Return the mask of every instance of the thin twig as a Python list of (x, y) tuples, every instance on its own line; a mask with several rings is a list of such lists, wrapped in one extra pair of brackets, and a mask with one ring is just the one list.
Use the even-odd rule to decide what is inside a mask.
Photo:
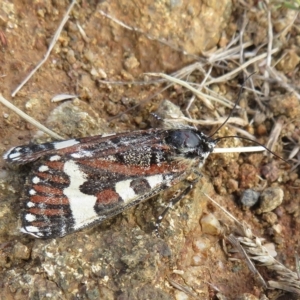
[(288, 79), (286, 77), (283, 73), (277, 71), (274, 67), (269, 67), (268, 70), (269, 74), (276, 80), (277, 84), (281, 86), (289, 92), (292, 92), (300, 101), (300, 95), (292, 86), (287, 83)]
[[(271, 53), (273, 44), (273, 29), (271, 17), (271, 12), (269, 6), (269, 1), (267, 0), (265, 0), (265, 8), (267, 12), (268, 28), (268, 37), (267, 52), (266, 63), (266, 67), (264, 71), (264, 76), (265, 78), (269, 78), (269, 75), (268, 68), (272, 67), (271, 66), (271, 61), (272, 57)], [(269, 96), (270, 89), (268, 80), (265, 80), (263, 84), (263, 86), (264, 96), (267, 97)]]
[(54, 95), (56, 96), (52, 97), (51, 102), (59, 102), (61, 101), (73, 99), (78, 97), (77, 95), (63, 94), (57, 94), (59, 95)]
[(43, 125), (31, 117), (15, 106), (7, 100), (0, 94), (0, 102), (7, 107), (13, 111), (25, 120), (33, 125), (39, 129), (55, 139), (59, 140), (63, 140), (64, 138), (47, 128)]
[(227, 238), (227, 239), (244, 257), (250, 270), (253, 274), (257, 275), (264, 286), (266, 288), (268, 287), (267, 284), (260, 273), (259, 273), (251, 259), (244, 248), (236, 237), (232, 234), (230, 234)]
[(245, 48), (243, 46), (242, 48), (244, 34), (246, 27), (248, 23), (248, 18), (246, 17), (246, 13), (244, 13), (243, 18), (243, 22), (242, 26), (240, 30), (239, 41), (241, 46), (240, 49), (240, 60), (239, 58), (240, 64), (243, 64), (244, 62), (244, 53)]
[(274, 151), (275, 146), (278, 144), (278, 140), (284, 124), (284, 119), (280, 118), (275, 122), (275, 123), (273, 127), (268, 140), (266, 144), (266, 147), (270, 149), (272, 151)]
[(192, 291), (191, 290), (188, 286), (185, 286), (175, 281), (169, 277), (167, 278), (169, 282), (172, 286), (188, 295), (195, 299), (199, 299), (199, 297)]
[(238, 59), (240, 57), (240, 53), (241, 49), (245, 49), (253, 45), (253, 42), (249, 41), (235, 47), (224, 50), (225, 49), (219, 49), (223, 51), (217, 51), (211, 54), (207, 54), (208, 58), (208, 62), (211, 64), (213, 64), (216, 62), (223, 60), (230, 59), (228, 58), (232, 59), (235, 54)]
[[(201, 90), (205, 84), (205, 83), (210, 75), (212, 70), (212, 66), (211, 65), (209, 69), (205, 75), (205, 76), (200, 85), (198, 88), (198, 90)], [(186, 108), (186, 112), (189, 118), (191, 118), (191, 116), (189, 112), (189, 110), (196, 97), (195, 97), (194, 93), (193, 96), (190, 100)]]
[[(227, 73), (224, 75), (217, 78), (215, 78), (205, 84), (210, 85), (212, 85), (210, 84), (221, 82), (228, 81), (232, 79), (241, 71), (245, 69), (250, 65), (260, 60), (265, 58), (267, 55), (267, 53), (263, 53), (263, 54), (257, 56), (252, 59), (249, 60), (242, 65), (231, 71), (232, 72)], [(279, 51), (279, 48), (275, 48), (270, 52), (273, 54)]]
[(209, 102), (206, 100), (209, 99), (213, 101), (221, 103), (226, 106), (228, 107), (232, 107), (232, 106), (224, 104), (225, 103), (216, 98), (209, 95), (205, 94), (201, 92), (197, 89), (193, 87), (187, 82), (174, 77), (168, 75), (163, 73), (146, 73), (147, 75), (156, 76), (162, 77), (168, 80), (178, 84), (185, 87), (197, 95), (210, 110), (212, 110), (214, 109), (213, 105)]
[(13, 98), (17, 93), (29, 80), (40, 67), (45, 63), (49, 56), (61, 33), (62, 30), (66, 22), (68, 21), (70, 12), (75, 4), (76, 4), (76, 0), (73, 0), (66, 13), (63, 19), (54, 36), (44, 57), (38, 64), (29, 74), (23, 81), (13, 92), (11, 95)]
[[(200, 120), (196, 120), (182, 116), (183, 117), (174, 116), (174, 118), (172, 119), (165, 119), (165, 121), (176, 122), (180, 122), (185, 121), (190, 123), (195, 124), (206, 126), (218, 125), (225, 121), (226, 119), (226, 117), (220, 117), (216, 120), (212, 119)], [(237, 117), (230, 117), (227, 121), (227, 123), (232, 123), (236, 125), (245, 126), (247, 125), (245, 121), (241, 118)]]
[(298, 279), (300, 282), (300, 265), (299, 256), (296, 250), (295, 253), (296, 251), (295, 256), (295, 266)]
[(86, 43), (89, 43), (90, 41), (90, 39), (86, 34), (84, 30), (79, 23), (80, 22), (76, 22), (76, 24), (83, 39)]
[[(234, 128), (235, 131), (241, 135), (248, 138), (249, 139), (254, 140), (252, 141), (256, 141), (256, 137), (255, 136), (251, 134), (247, 131), (245, 129), (234, 126), (233, 126), (230, 124), (229, 123), (230, 127)], [(237, 125), (239, 125), (238, 123)]]

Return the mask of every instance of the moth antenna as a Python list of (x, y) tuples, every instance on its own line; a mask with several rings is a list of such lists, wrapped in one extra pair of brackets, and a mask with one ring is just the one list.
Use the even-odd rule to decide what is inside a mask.
[(255, 72), (251, 74), (245, 79), (245, 80), (242, 84), (238, 94), (238, 97), (230, 113), (223, 123), (215, 130), (213, 134), (210, 135), (211, 138), (224, 126), (232, 115), (240, 100), (243, 90), (244, 87), (247, 81)]
[[(217, 144), (220, 140), (228, 138), (237, 138), (252, 142), (264, 148), (270, 153), (276, 157), (290, 165), (291, 163), (273, 152), (264, 145), (256, 141), (249, 138), (237, 136), (226, 136), (224, 137), (220, 137), (215, 139), (215, 141)], [(240, 100), (244, 86), (247, 81), (255, 72), (248, 76), (242, 84), (240, 89), (239, 92), (238, 97), (230, 113), (223, 123), (220, 125), (214, 133), (210, 135), (211, 138), (224, 126), (232, 115)]]

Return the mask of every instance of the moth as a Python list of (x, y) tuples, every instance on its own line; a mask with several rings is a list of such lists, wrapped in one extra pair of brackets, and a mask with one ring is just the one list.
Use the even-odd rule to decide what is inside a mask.
[(120, 213), (126, 209), (146, 200), (183, 180), (196, 169), (200, 168), (216, 145), (216, 141), (193, 127), (183, 125), (179, 128), (165, 129), (151, 129), (107, 135), (87, 137), (47, 143), (20, 146), (11, 149), (3, 156), (8, 163), (19, 164), (32, 163), (32, 168), (26, 180), (23, 196), (21, 200), (23, 208), (21, 214), (22, 226), (21, 231), (35, 237), (44, 239), (61, 237), (94, 224), (99, 223)]

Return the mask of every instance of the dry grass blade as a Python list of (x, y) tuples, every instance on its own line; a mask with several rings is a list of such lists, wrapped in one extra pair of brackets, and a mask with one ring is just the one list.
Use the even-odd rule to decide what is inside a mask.
[[(300, 295), (300, 282), (296, 273), (287, 268), (268, 253), (266, 249), (262, 244), (260, 239), (252, 234), (252, 232), (250, 228), (246, 226), (240, 226), (240, 232), (245, 236), (239, 236), (238, 239), (249, 256), (251, 260), (255, 262), (259, 265), (264, 266), (271, 271), (277, 275), (277, 281), (272, 280), (267, 282), (270, 288), (279, 288), (283, 290), (296, 293)], [(253, 243), (250, 247), (247, 243), (250, 239)]]
[(169, 277), (168, 278), (168, 282), (175, 288), (181, 291), (190, 296), (194, 299), (199, 299), (199, 297), (193, 292), (191, 290), (188, 286), (184, 286), (181, 284), (175, 281)]
[(45, 63), (49, 56), (54, 46), (57, 41), (64, 26), (68, 20), (69, 19), (69, 15), (73, 7), (76, 3), (76, 0), (73, 0), (68, 9), (63, 19), (54, 36), (44, 57), (38, 64), (27, 76), (23, 81), (15, 90), (11, 95), (13, 97), (17, 94), (19, 90), (23, 87), (40, 67)]
[[(252, 59), (249, 60), (242, 65), (238, 67), (232, 71), (224, 75), (217, 78), (212, 79), (211, 81), (207, 82), (207, 85), (214, 84), (212, 83), (217, 83), (221, 82), (228, 81), (234, 78), (242, 71), (246, 70), (247, 67), (253, 64), (258, 61), (263, 59), (267, 57), (267, 54), (265, 53), (262, 54), (257, 56)], [(279, 50), (280, 49), (276, 48), (271, 51), (271, 54), (273, 54), (279, 51)]]
[(55, 139), (59, 140), (63, 140), (64, 138), (52, 131), (37, 121), (31, 117), (15, 106), (7, 100), (0, 94), (0, 102), (7, 107), (13, 111), (25, 120), (39, 129)]
[(79, 97), (76, 95), (64, 94), (60, 94), (58, 95), (54, 95), (56, 96), (52, 97), (51, 102), (59, 102), (61, 101), (73, 99)]
[(238, 239), (232, 234), (230, 234), (227, 238), (227, 239), (244, 257), (251, 272), (258, 276), (258, 277), (265, 288), (267, 288), (267, 284), (261, 275), (256, 268), (250, 257), (248, 255), (244, 248), (240, 243)]
[(296, 89), (292, 87), (292, 86), (287, 83), (288, 81), (288, 80), (283, 73), (279, 73), (274, 67), (270, 67), (269, 69), (268, 67), (268, 71), (271, 76), (271, 78), (275, 80), (277, 84), (281, 86), (289, 92), (291, 92), (296, 95), (299, 101), (300, 99), (300, 95), (296, 90)]
[(272, 151), (274, 151), (275, 146), (278, 144), (278, 140), (284, 124), (284, 120), (282, 119), (278, 119), (275, 123), (270, 134), (269, 139), (266, 145), (266, 147), (270, 149)]
[[(229, 59), (232, 60), (239, 58), (240, 54), (238, 53), (243, 49), (245, 49), (253, 45), (253, 43), (249, 41), (239, 45), (228, 49), (221, 49), (217, 51), (210, 54), (207, 54), (207, 56), (209, 64), (213, 64), (218, 62), (221, 61), (225, 61)], [(253, 56), (256, 54), (252, 53), (254, 54), (249, 53), (248, 55)]]
[[(273, 28), (271, 18), (271, 12), (269, 6), (268, 8), (269, 1), (267, 0), (265, 0), (265, 9), (267, 13), (268, 29), (268, 42), (267, 49), (266, 66), (269, 67), (271, 66), (272, 51), (273, 41)], [(263, 89), (265, 97), (267, 97), (269, 96), (270, 88), (268, 80), (266, 80), (265, 80), (263, 84)], [(264, 75), (266, 79), (270, 78), (269, 77), (269, 73), (267, 67), (264, 72)]]
[(90, 41), (90, 39), (87, 35), (84, 30), (78, 22), (76, 22), (77, 28), (78, 28), (81, 35), (83, 39), (86, 43), (89, 43)]
[(266, 267), (269, 270), (275, 275), (277, 280), (267, 280), (267, 287), (273, 289), (275, 288), (294, 293), (300, 295), (300, 282), (297, 273), (290, 270), (270, 255), (267, 249), (263, 244), (263, 239), (253, 235), (252, 231), (249, 226), (238, 221), (235, 217), (206, 194), (205, 194), (213, 204), (220, 208), (225, 214), (225, 215), (235, 222), (235, 234), (230, 234), (228, 239), (239, 251), (247, 260), (250, 270), (256, 274), (258, 274), (261, 281), (262, 277), (255, 268), (255, 264)]
[(295, 256), (295, 260), (296, 270), (299, 282), (300, 280), (300, 262), (298, 253), (296, 251)]
[(203, 93), (197, 89), (196, 89), (187, 82), (174, 77), (168, 75), (163, 73), (145, 73), (148, 75), (154, 76), (158, 76), (166, 79), (182, 86), (187, 88), (187, 89), (191, 91), (197, 96), (201, 99), (208, 109), (209, 108), (210, 110), (214, 110), (214, 109), (213, 105), (207, 100), (211, 100), (222, 104), (228, 107), (231, 107), (219, 99)]
[(245, 137), (252, 140), (252, 141), (256, 141), (256, 137), (248, 132), (242, 128), (241, 128), (235, 126), (231, 125), (229, 126), (234, 128), (236, 132)]
[[(190, 118), (184, 117), (180, 117), (174, 116), (174, 119), (165, 119), (165, 121), (175, 122), (179, 122), (186, 121), (191, 123), (205, 126), (220, 125), (227, 119), (225, 117), (221, 117), (216, 120), (212, 119), (200, 120), (195, 120)], [(232, 123), (233, 124), (242, 126), (246, 126), (248, 124), (242, 118), (236, 117), (230, 117), (227, 121), (228, 124)]]

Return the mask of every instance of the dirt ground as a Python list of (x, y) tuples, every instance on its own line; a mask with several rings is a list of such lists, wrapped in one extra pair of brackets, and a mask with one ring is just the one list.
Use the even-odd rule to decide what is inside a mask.
[[(201, 171), (203, 175), (195, 187), (162, 221), (161, 237), (154, 236), (153, 225), (162, 210), (162, 202), (167, 202), (184, 183), (157, 196), (97, 226), (58, 239), (40, 240), (20, 232), (20, 217), (23, 187), (31, 165), (13, 167), (0, 158), (0, 299), (290, 299), (300, 299), (299, 294), (264, 287), (257, 273), (252, 273), (243, 254), (235, 249), (227, 239), (230, 234), (239, 235), (233, 222), (202, 193), (205, 192), (241, 222), (245, 222), (257, 237), (265, 239), (266, 247), (277, 254), (276, 259), (291, 271), (296, 272), (295, 260), (300, 236), (300, 187), (298, 162), (300, 106), (298, 97), (300, 44), (298, 11), (285, 8), (283, 2), (271, 3), (267, 9), (262, 1), (201, 1), (197, 0), (165, 1), (78, 1), (47, 60), (15, 96), (10, 95), (43, 57), (70, 3), (66, 1), (11, 1), (1, 0), (0, 5), (0, 93), (17, 107), (66, 139), (106, 133), (151, 128), (151, 113), (179, 108), (184, 115), (190, 114), (194, 120), (216, 119), (229, 114), (233, 108), (216, 102), (206, 103), (200, 96), (191, 101), (193, 93), (177, 83), (163, 90), (169, 84), (147, 74), (151, 72), (170, 74), (198, 61), (198, 70), (191, 71), (182, 78), (198, 89), (204, 78), (203, 72), (214, 78), (221, 78), (244, 63), (267, 52), (272, 31), (272, 49), (280, 49), (242, 68), (234, 75), (211, 84), (205, 92), (209, 101), (212, 93), (233, 103), (236, 99), (246, 74), (254, 73), (252, 87), (249, 80), (240, 101), (241, 108), (235, 115), (247, 122), (240, 128), (263, 144), (267, 144), (278, 156), (286, 159), (293, 154), (291, 166), (279, 158), (261, 153), (241, 153), (211, 154)], [(0, 103), (0, 153), (4, 153), (12, 147), (24, 144), (45, 142), (54, 140)], [(216, 56), (240, 43), (249, 43), (242, 53), (218, 60)], [(257, 270), (268, 285), (270, 281), (280, 281), (277, 273), (257, 264)], [(225, 139), (217, 147), (236, 147), (250, 144), (242, 140)], [(239, 129), (228, 124), (218, 132), (218, 137), (240, 134)], [(62, 94), (74, 95), (75, 99), (52, 103), (53, 97)], [(260, 202), (251, 207), (246, 204), (252, 201), (253, 193), (262, 194)], [(202, 130), (210, 135), (218, 126), (201, 126)], [(246, 189), (254, 191), (249, 198), (240, 201)], [(165, 99), (170, 100), (176, 107), (166, 104)], [(118, 23), (103, 14), (104, 12), (114, 18)], [(293, 285), (299, 293), (299, 283)], [(271, 73), (270, 66), (279, 73)]]

